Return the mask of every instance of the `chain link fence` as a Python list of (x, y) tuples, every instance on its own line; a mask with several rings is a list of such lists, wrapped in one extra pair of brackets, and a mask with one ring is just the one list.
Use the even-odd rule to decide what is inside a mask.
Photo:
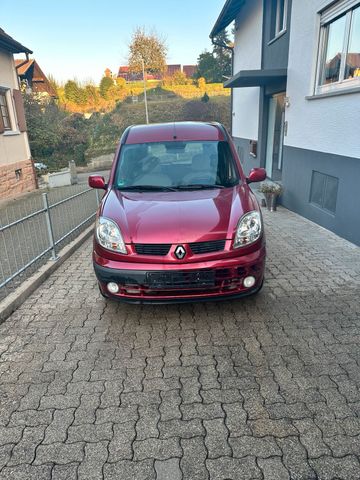
[(4, 214), (0, 220), (0, 301), (4, 298), (42, 265), (51, 258), (56, 261), (58, 251), (77, 236), (80, 232), (86, 229), (94, 220), (99, 201), (99, 191), (91, 189), (84, 188), (65, 198), (60, 198), (53, 194), (44, 193), (36, 198), (32, 208), (27, 204), (23, 204), (23, 216), (16, 218), (15, 210), (6, 212), (7, 223), (4, 222)]

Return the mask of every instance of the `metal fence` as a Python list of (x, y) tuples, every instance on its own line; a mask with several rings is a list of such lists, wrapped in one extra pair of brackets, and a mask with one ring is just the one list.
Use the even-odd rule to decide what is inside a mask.
[[(0, 300), (2, 299), (50, 258), (56, 261), (58, 251), (73, 239), (83, 230), (93, 222), (99, 201), (98, 190), (87, 189), (55, 202), (46, 192), (42, 194), (42, 205), (33, 211), (4, 225), (0, 225)], [(37, 201), (41, 200), (38, 196)]]

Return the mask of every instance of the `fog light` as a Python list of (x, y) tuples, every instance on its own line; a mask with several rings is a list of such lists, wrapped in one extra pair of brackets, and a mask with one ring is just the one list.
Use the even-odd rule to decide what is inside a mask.
[(115, 294), (119, 292), (119, 286), (114, 282), (110, 282), (107, 284), (107, 288), (110, 293)]
[(249, 288), (253, 287), (256, 281), (255, 277), (251, 276), (245, 277), (243, 284), (245, 288)]

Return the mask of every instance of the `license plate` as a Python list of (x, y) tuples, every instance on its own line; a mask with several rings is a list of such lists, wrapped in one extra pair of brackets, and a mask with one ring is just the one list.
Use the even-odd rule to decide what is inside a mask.
[(159, 289), (195, 288), (201, 288), (209, 286), (210, 287), (215, 285), (215, 276), (213, 271), (200, 271), (196, 272), (147, 272), (147, 282), (150, 288)]

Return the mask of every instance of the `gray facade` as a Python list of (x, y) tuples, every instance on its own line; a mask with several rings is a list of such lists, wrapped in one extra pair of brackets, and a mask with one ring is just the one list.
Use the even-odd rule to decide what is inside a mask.
[[(286, 146), (284, 151), (283, 184), (285, 188), (282, 202), (284, 206), (315, 222), (354, 243), (360, 246), (360, 199), (359, 195), (360, 159)], [(315, 184), (314, 180), (320, 172), (320, 184)], [(327, 179), (331, 179), (330, 187), (327, 187)]]

